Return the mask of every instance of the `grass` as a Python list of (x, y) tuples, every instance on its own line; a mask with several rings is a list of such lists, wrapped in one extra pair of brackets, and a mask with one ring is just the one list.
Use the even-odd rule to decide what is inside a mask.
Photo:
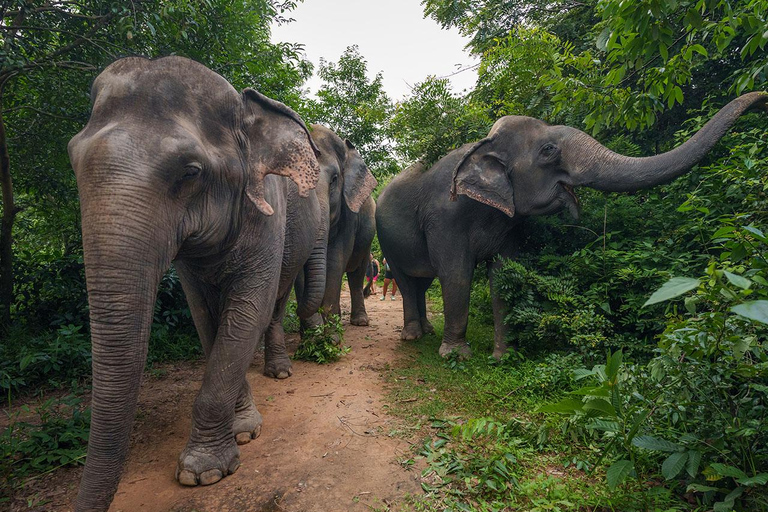
[(423, 440), (413, 447), (412, 458), (403, 460), (410, 465), (416, 459), (423, 463), (422, 486), (426, 494), (407, 498), (406, 510), (419, 511), (470, 510), (486, 511), (653, 511), (695, 510), (669, 490), (652, 481), (640, 484), (635, 481), (611, 492), (604, 482), (604, 464), (594, 467), (600, 456), (599, 449), (571, 428), (565, 418), (533, 412), (540, 406), (557, 400), (575, 386), (571, 372), (583, 364), (579, 355), (570, 353), (545, 353), (529, 356), (513, 356), (499, 362), (490, 357), (494, 329), (477, 314), (470, 321), (467, 337), (475, 354), (470, 360), (442, 359), (438, 354), (443, 328), (442, 318), (437, 315), (433, 323), (437, 333), (401, 346), (408, 364), (389, 369), (390, 412), (404, 421), (403, 432), (417, 431)]

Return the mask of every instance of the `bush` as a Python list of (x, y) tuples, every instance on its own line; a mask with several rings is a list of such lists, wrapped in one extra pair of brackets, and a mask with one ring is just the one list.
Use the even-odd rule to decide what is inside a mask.
[(343, 329), (339, 315), (332, 315), (328, 317), (324, 323), (318, 326), (304, 331), (303, 338), (292, 359), (298, 360), (311, 361), (320, 364), (324, 364), (337, 361), (351, 350), (351, 347), (343, 345)]

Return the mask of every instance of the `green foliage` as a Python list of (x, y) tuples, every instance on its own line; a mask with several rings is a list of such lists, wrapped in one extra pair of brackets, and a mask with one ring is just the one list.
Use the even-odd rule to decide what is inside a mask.
[(576, 289), (575, 280), (564, 276), (546, 276), (529, 269), (516, 261), (505, 260), (501, 269), (497, 271), (495, 279), (495, 291), (504, 302), (508, 304), (508, 311), (504, 321), (509, 328), (509, 343), (527, 350), (549, 350), (571, 346), (589, 350), (605, 347), (609, 342), (612, 333), (611, 324), (595, 307), (588, 298), (578, 293)]
[(324, 323), (304, 331), (301, 343), (294, 354), (293, 359), (298, 360), (311, 361), (320, 364), (324, 364), (337, 361), (351, 350), (351, 347), (343, 345), (343, 328), (339, 315), (331, 315), (326, 318)]
[(326, 125), (342, 138), (349, 139), (359, 151), (367, 165), (377, 178), (395, 172), (397, 167), (391, 156), (390, 142), (385, 135), (385, 126), (391, 115), (393, 106), (383, 89), (383, 74), (378, 72), (372, 81), (367, 78), (367, 62), (360, 54), (357, 45), (347, 47), (336, 63), (321, 60), (318, 75), (324, 81), (317, 93), (317, 100), (308, 99), (302, 111), (309, 121)]
[(50, 398), (40, 403), (34, 408), (28, 405), (23, 406), (10, 417), (8, 425), (0, 434), (0, 477), (4, 482), (0, 496), (11, 491), (13, 485), (18, 485), (22, 477), (49, 471), (68, 465), (84, 463), (90, 423), (90, 409), (83, 409), (82, 399), (74, 395), (68, 395), (61, 398)]
[(467, 99), (451, 93), (449, 80), (431, 76), (414, 86), (409, 97), (397, 105), (388, 128), (397, 144), (396, 149), (399, 155), (407, 161), (421, 160), (429, 167), (447, 153), (463, 144), (484, 137), (493, 121), (475, 110)]

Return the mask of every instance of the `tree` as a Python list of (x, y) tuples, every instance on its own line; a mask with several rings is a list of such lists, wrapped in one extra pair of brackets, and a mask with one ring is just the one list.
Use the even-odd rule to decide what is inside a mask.
[(396, 150), (401, 157), (407, 161), (423, 160), (425, 164), (430, 165), (446, 154), (464, 143), (481, 138), (486, 134), (492, 123), (490, 119), (472, 107), (467, 98), (455, 95), (451, 92), (449, 79), (440, 79), (432, 76), (415, 86), (410, 96), (397, 106), (389, 127), (392, 138), (396, 141)]
[(329, 62), (321, 59), (318, 74), (324, 82), (317, 93), (317, 100), (310, 100), (305, 108), (306, 115), (311, 121), (327, 125), (341, 137), (349, 139), (358, 149), (368, 166), (375, 175), (379, 176), (395, 171), (396, 164), (392, 156), (391, 142), (385, 136), (385, 127), (392, 114), (393, 106), (383, 89), (383, 75), (379, 71), (371, 81), (367, 76), (367, 62), (360, 54), (357, 46), (352, 45), (345, 50), (337, 63)]

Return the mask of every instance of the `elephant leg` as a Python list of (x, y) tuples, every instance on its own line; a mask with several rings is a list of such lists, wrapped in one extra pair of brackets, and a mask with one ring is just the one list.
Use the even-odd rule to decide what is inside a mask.
[(391, 268), (395, 278), (400, 285), (401, 294), (403, 301), (404, 326), (401, 332), (401, 340), (412, 340), (420, 338), (423, 334), (420, 319), (418, 304), (418, 278), (414, 278), (406, 275), (398, 270), (393, 264)]
[(365, 303), (363, 293), (363, 285), (365, 278), (366, 266), (362, 264), (356, 269), (347, 273), (351, 299), (351, 309), (350, 324), (358, 326), (365, 326), (369, 325), (369, 319), (365, 307)]
[(246, 444), (260, 435), (262, 423), (262, 417), (256, 407), (251, 390), (250, 384), (244, 379), (235, 407), (235, 417), (233, 427), (233, 431), (235, 439), (238, 445)]
[(427, 318), (426, 293), (434, 279), (432, 278), (419, 278), (417, 282), (418, 286), (417, 297), (417, 305), (422, 333), (425, 335), (435, 333), (434, 328)]
[(273, 316), (267, 329), (265, 337), (265, 362), (264, 375), (275, 378), (284, 379), (292, 375), (292, 365), (286, 349), (285, 340), (285, 335), (283, 327), (283, 319), (287, 302), (290, 294), (289, 292), (278, 299), (275, 305)]
[(488, 275), (491, 294), (494, 323), (494, 344), (493, 357), (499, 359), (507, 352), (508, 346), (506, 341), (508, 328), (504, 321), (507, 313), (506, 308), (506, 304), (501, 299), (495, 289), (494, 282), (495, 273), (502, 267), (502, 263), (501, 259), (497, 259), (488, 264)]
[[(322, 325), (323, 321), (320, 313), (317, 312), (307, 319), (299, 318), (299, 330), (301, 338), (304, 339), (306, 330), (310, 330)], [(295, 294), (297, 302), (301, 301), (301, 298), (305, 292), (305, 278), (304, 273), (302, 270), (295, 279), (294, 286)]]
[(251, 362), (256, 343), (267, 324), (272, 309), (255, 297), (230, 298), (224, 306), (216, 337), (209, 354), (202, 386), (195, 400), (193, 411), (193, 423), (188, 443), (180, 455), (175, 478), (183, 485), (206, 485), (215, 483), (227, 475), (235, 472), (240, 465), (238, 445), (233, 435), (236, 405), (243, 392), (246, 372)]
[(442, 343), (438, 353), (445, 358), (453, 352), (457, 352), (463, 359), (471, 356), (471, 350), (466, 340), (466, 334), (468, 319), (472, 274), (472, 268), (466, 269), (458, 264), (449, 275), (440, 276), (444, 306), (444, 315), (445, 325)]

